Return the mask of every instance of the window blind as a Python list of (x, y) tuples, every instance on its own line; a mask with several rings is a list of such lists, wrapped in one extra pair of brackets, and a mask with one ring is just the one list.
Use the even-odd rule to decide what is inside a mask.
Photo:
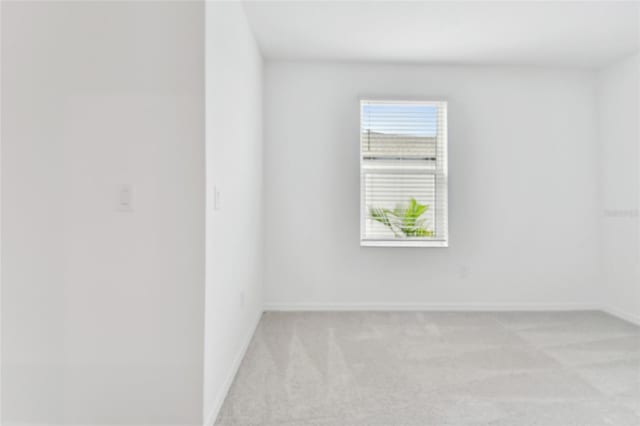
[(400, 246), (448, 246), (447, 184), (447, 102), (385, 101), (361, 101), (361, 132), (360, 136), (361, 182), (361, 245)]

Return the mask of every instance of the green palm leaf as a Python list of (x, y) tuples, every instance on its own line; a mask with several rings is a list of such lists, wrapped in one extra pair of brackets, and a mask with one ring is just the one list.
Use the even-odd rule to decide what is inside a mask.
[(406, 205), (399, 204), (392, 210), (384, 208), (374, 207), (370, 207), (369, 211), (369, 215), (371, 219), (383, 224), (393, 232), (396, 237), (404, 235), (406, 237), (434, 237), (434, 232), (425, 227), (427, 219), (422, 217), (429, 209), (428, 205), (421, 204), (412, 197)]

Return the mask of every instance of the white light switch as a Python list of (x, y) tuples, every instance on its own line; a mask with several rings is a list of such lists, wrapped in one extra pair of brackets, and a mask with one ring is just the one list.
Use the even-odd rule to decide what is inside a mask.
[(116, 210), (122, 212), (133, 212), (133, 199), (132, 188), (130, 184), (122, 184), (118, 185), (117, 192), (117, 203)]
[(215, 185), (213, 189), (214, 189), (214, 210), (220, 210), (221, 208), (221, 191), (219, 186)]

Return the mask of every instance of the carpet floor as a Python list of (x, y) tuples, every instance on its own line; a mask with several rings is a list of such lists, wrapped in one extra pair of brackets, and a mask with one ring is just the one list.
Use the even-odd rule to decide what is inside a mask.
[(600, 312), (584, 312), (506, 312), (484, 313), (426, 312), (339, 312), (269, 313), (264, 314), (216, 422), (220, 426), (284, 425), (319, 426), (482, 426), (640, 426), (640, 327)]

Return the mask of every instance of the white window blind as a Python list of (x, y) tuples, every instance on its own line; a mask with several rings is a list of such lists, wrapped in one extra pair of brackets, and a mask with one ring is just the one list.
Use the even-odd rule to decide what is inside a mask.
[(361, 101), (361, 132), (360, 139), (361, 179), (361, 246), (397, 246), (446, 247), (448, 242), (447, 185), (447, 102), (383, 101)]

